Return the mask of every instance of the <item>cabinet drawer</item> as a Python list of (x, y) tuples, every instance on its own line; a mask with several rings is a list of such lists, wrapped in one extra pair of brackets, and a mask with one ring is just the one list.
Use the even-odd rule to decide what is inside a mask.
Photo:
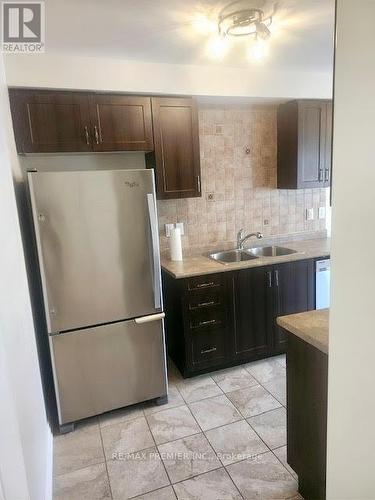
[(213, 274), (207, 275), (194, 277), (187, 279), (187, 291), (196, 291), (210, 289), (214, 288), (221, 287), (223, 283), (223, 274)]
[(208, 331), (192, 334), (192, 360), (193, 364), (197, 364), (221, 359), (225, 356), (225, 352), (224, 331), (220, 329), (221, 330)]
[(200, 330), (210, 329), (225, 326), (225, 313), (222, 309), (218, 308), (212, 308), (204, 310), (199, 310), (195, 312), (191, 312), (189, 315), (189, 323), (190, 329), (195, 331)]
[(187, 298), (188, 310), (191, 311), (205, 310), (208, 308), (217, 306), (222, 305), (223, 301), (221, 292), (217, 290), (206, 291), (198, 294), (192, 294)]

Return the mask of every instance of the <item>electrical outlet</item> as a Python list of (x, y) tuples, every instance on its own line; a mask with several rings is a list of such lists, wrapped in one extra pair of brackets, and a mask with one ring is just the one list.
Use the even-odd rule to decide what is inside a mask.
[(319, 207), (318, 215), (319, 219), (325, 219), (326, 217), (326, 209), (323, 205), (322, 207)]
[(166, 237), (170, 237), (171, 233), (171, 231), (175, 226), (175, 225), (171, 223), (169, 224), (165, 224), (165, 233)]
[(182, 235), (184, 235), (184, 225), (181, 221), (181, 223), (177, 223), (176, 222), (175, 227), (180, 229), (181, 236)]
[(310, 220), (314, 220), (314, 209), (312, 208), (308, 209), (306, 209), (306, 220), (308, 221)]
[(183, 234), (184, 236), (184, 225), (181, 221), (181, 223), (171, 224), (165, 224), (165, 233), (166, 237), (170, 237), (171, 233), (171, 230), (175, 228), (179, 228), (182, 236)]

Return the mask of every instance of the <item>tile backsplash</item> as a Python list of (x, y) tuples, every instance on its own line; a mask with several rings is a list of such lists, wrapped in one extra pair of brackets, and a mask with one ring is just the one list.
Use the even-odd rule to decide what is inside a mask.
[[(318, 219), (318, 207), (326, 207), (328, 190), (324, 188), (297, 190), (280, 190), (276, 189), (277, 163), (277, 106), (242, 108), (229, 107), (200, 107), (199, 112), (199, 130), (200, 140), (202, 197), (176, 200), (158, 200), (159, 223), (161, 252), (166, 252), (169, 246), (164, 227), (166, 223), (183, 222), (185, 227), (183, 242), (184, 255), (196, 254), (220, 248), (227, 248), (234, 245), (237, 231), (242, 227), (247, 231), (261, 231), (267, 238), (281, 238), (291, 234), (295, 238), (311, 237), (315, 232), (321, 237), (326, 228), (326, 219)], [(314, 220), (306, 221), (306, 211), (309, 207), (314, 209)]]

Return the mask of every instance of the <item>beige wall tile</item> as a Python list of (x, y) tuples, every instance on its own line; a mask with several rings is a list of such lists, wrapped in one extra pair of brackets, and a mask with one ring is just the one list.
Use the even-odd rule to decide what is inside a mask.
[[(305, 212), (307, 208), (314, 208), (316, 218), (318, 206), (326, 206), (327, 189), (287, 190), (276, 190), (277, 168), (277, 106), (241, 108), (229, 106), (224, 107), (200, 107), (199, 112), (199, 122), (201, 157), (202, 198), (181, 200), (158, 201), (160, 240), (162, 253), (168, 249), (168, 240), (165, 236), (164, 227), (166, 223), (185, 222), (185, 235), (183, 239), (184, 254), (202, 253), (203, 249), (208, 250), (213, 247), (229, 248), (234, 245), (237, 231), (242, 227), (249, 231), (260, 231), (270, 237), (281, 237), (291, 233), (299, 233), (303, 238), (303, 233), (325, 230), (325, 220), (305, 221)], [(208, 199), (209, 194), (214, 196), (212, 200)]]

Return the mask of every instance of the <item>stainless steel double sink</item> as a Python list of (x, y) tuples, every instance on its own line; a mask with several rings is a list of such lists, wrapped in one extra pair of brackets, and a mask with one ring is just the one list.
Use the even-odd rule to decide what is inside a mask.
[(298, 252), (288, 248), (277, 246), (266, 246), (264, 247), (258, 247), (247, 249), (234, 249), (213, 253), (209, 255), (210, 258), (219, 262), (223, 264), (233, 263), (237, 263), (251, 260), (256, 259), (260, 257), (272, 257), (283, 256), (293, 254)]

